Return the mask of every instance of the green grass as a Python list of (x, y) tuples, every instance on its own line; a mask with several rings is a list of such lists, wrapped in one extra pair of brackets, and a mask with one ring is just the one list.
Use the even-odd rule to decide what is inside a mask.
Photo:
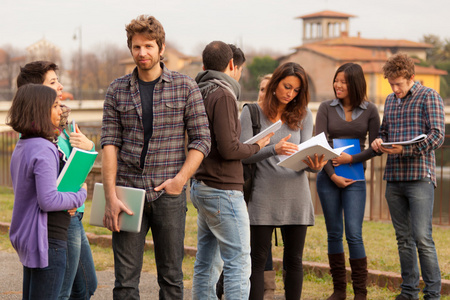
[[(365, 221), (363, 227), (363, 236), (365, 243), (369, 269), (399, 273), (400, 269), (394, 230), (390, 222), (379, 222)], [(308, 228), (303, 261), (328, 263), (325, 223), (323, 216), (316, 216), (316, 225)], [(321, 278), (305, 271), (302, 299), (323, 299), (328, 297), (332, 290), (332, 280), (328, 274)], [(438, 227), (433, 227), (433, 234), (436, 245), (443, 279), (450, 279), (450, 232), (450, 228)], [(91, 245), (97, 271), (113, 269), (113, 256), (112, 249)], [(197, 211), (189, 201), (186, 224), (185, 245), (195, 247), (196, 243), (197, 227), (196, 223)], [(13, 198), (11, 189), (0, 186), (0, 222), (10, 222), (12, 212)], [(369, 286), (369, 299), (393, 299), (400, 291), (374, 286)], [(104, 228), (89, 225), (91, 201), (86, 203), (86, 211), (83, 221), (86, 232), (90, 232), (99, 235), (111, 235), (110, 231)], [(185, 257), (183, 265), (185, 288), (192, 288), (193, 267), (195, 258)], [(153, 251), (145, 251), (143, 271), (156, 274), (156, 269)], [(0, 250), (13, 252), (7, 234), (0, 234)], [(282, 258), (283, 247), (280, 233), (278, 231), (278, 246), (273, 246), (273, 257)], [(277, 294), (283, 294), (283, 286), (281, 272), (277, 272)], [(349, 296), (353, 292), (350, 283), (348, 287)], [(450, 300), (450, 296), (444, 296), (440, 299)], [(151, 231), (147, 238), (151, 241)], [(347, 257), (349, 252), (345, 249)]]
[(5, 187), (0, 186), (0, 208), (1, 206), (0, 213), (0, 222), (7, 222), (9, 223), (11, 219), (13, 206), (14, 196), (11, 188)]

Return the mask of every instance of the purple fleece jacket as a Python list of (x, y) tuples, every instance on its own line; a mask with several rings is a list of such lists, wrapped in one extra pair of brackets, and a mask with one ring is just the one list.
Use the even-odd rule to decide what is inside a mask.
[(65, 192), (58, 192), (56, 186), (59, 167), (59, 157), (58, 152), (54, 144), (43, 138), (19, 139), (12, 156), (10, 168), (14, 192), (14, 201), (13, 214), (10, 229), (10, 241), (17, 252), (23, 265), (30, 268), (43, 268), (48, 266), (48, 243), (47, 220), (47, 212), (65, 210), (80, 206), (84, 203), (87, 194), (85, 189), (80, 189), (77, 193)]

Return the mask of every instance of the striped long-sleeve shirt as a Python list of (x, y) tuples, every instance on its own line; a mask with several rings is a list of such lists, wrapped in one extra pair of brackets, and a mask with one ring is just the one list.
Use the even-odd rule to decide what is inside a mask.
[(410, 145), (403, 145), (403, 154), (389, 154), (386, 165), (384, 179), (388, 181), (409, 181), (418, 180), (426, 177), (430, 177), (436, 187), (435, 162), (435, 157), (434, 150), (440, 147), (444, 143), (445, 127), (444, 118), (445, 118), (443, 102), (441, 97), (435, 90), (425, 87), (417, 81), (409, 91), (406, 97), (399, 99), (393, 93), (388, 96), (385, 103), (384, 114), (383, 120), (380, 129), (380, 136), (384, 142), (396, 142), (409, 140), (421, 134), (426, 134), (427, 138), (421, 142)]

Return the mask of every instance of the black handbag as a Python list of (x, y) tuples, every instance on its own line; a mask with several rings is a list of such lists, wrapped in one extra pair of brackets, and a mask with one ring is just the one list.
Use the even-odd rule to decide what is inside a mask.
[[(244, 187), (243, 185), (244, 198), (247, 204), (251, 199), (251, 195), (253, 183), (253, 179), (256, 171), (256, 163), (248, 164), (243, 163), (244, 177)], [(253, 135), (254, 136), (260, 132), (261, 127), (258, 108), (258, 104), (254, 103), (248, 103), (243, 106), (247, 106), (249, 109), (252, 123)]]

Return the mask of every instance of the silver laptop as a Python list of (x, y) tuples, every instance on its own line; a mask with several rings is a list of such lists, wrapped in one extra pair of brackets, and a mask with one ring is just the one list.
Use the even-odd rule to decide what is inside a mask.
[[(123, 202), (135, 213), (131, 216), (123, 212), (119, 216), (119, 225), (121, 231), (136, 232), (140, 232), (145, 198), (145, 190), (136, 188), (116, 186), (116, 193), (118, 198)], [(99, 183), (95, 183), (93, 195), (90, 219), (89, 224), (95, 226), (104, 227), (103, 221), (105, 210), (105, 197), (103, 184)]]

